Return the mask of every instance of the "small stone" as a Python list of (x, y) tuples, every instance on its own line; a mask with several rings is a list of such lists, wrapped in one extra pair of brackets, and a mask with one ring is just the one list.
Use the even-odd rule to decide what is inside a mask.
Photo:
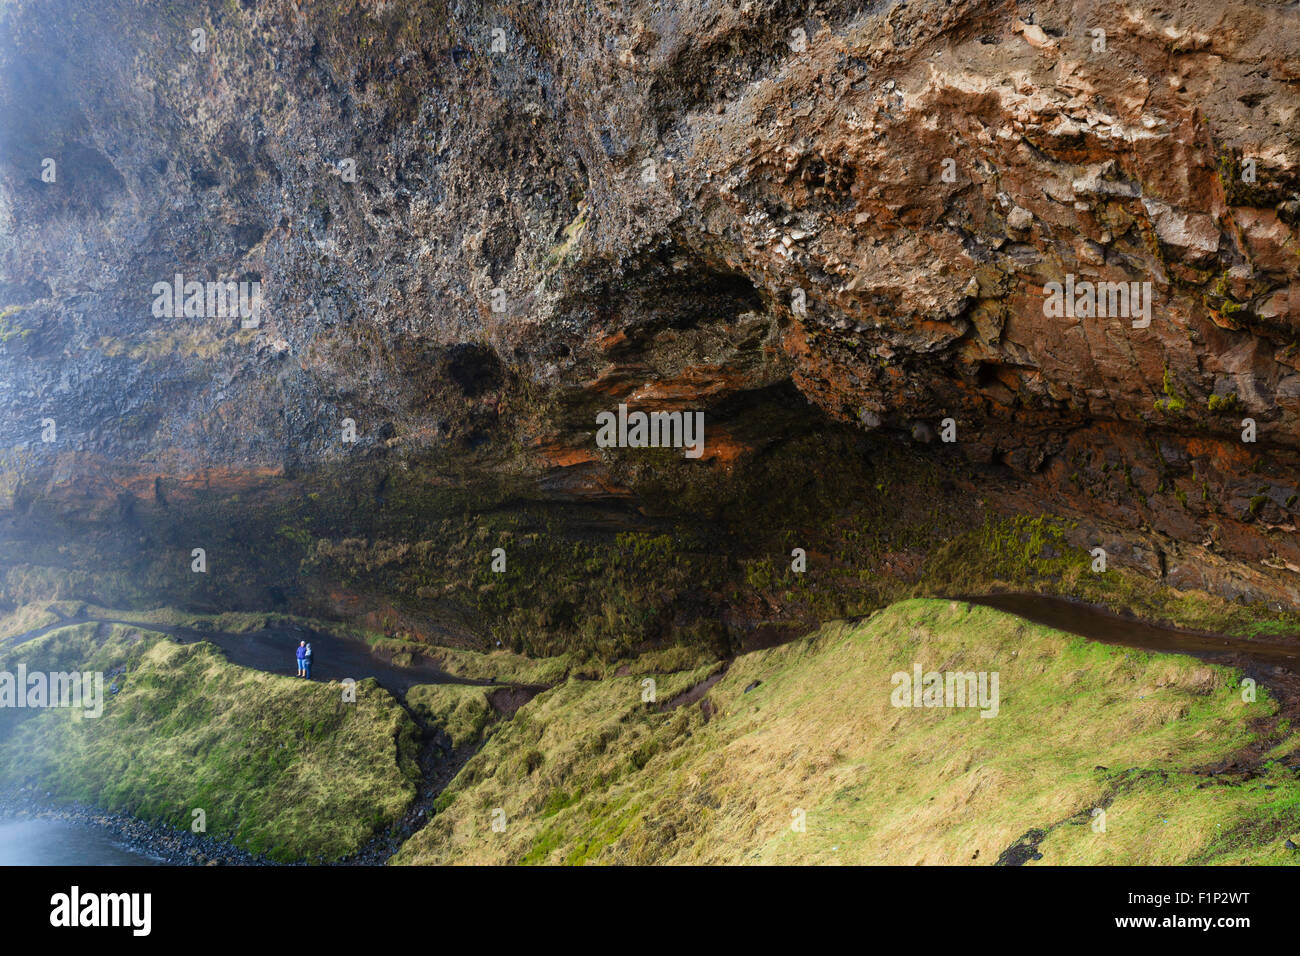
[(1021, 32), (1027, 43), (1038, 49), (1047, 48), (1056, 45), (1039, 26), (1018, 21), (1016, 28), (1017, 32)]
[(1034, 219), (1033, 215), (1027, 210), (1018, 206), (1012, 208), (1007, 218), (1007, 225), (1010, 230), (1019, 232), (1027, 230), (1032, 226)]
[(1103, 265), (1105, 262), (1105, 253), (1103, 247), (1088, 240), (1084, 240), (1078, 244), (1077, 255), (1080, 261), (1096, 265)]

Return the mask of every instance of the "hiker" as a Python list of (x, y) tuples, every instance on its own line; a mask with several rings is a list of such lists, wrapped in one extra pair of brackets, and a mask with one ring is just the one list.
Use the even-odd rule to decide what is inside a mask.
[(305, 647), (305, 651), (303, 659), (303, 676), (309, 680), (311, 676), (312, 654), (312, 646), (308, 643)]
[(305, 677), (306, 642), (301, 640), (296, 650), (297, 666), (297, 677)]

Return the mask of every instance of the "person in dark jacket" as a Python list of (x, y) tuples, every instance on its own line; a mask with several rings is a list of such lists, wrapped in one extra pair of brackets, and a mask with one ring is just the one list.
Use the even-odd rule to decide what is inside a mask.
[(308, 643), (305, 647), (305, 653), (303, 659), (303, 676), (307, 679), (311, 679), (311, 668), (313, 656), (311, 645)]

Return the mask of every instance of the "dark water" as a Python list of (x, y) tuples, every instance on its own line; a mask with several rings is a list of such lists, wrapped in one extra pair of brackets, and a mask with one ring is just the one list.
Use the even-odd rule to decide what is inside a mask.
[(136, 851), (122, 843), (106, 830), (91, 824), (71, 822), (59, 819), (29, 818), (30, 819), (0, 821), (0, 866), (76, 865), (85, 866), (146, 866), (161, 865), (161, 860)]

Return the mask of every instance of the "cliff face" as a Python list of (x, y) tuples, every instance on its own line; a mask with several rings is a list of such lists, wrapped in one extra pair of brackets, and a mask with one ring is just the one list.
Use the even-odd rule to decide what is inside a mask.
[[(277, 481), (320, 472), (382, 476), (414, 459), (458, 460), (466, 483), (512, 478), (553, 500), (653, 505), (594, 444), (594, 413), (617, 405), (706, 411), (710, 428), (700, 469), (731, 476), (751, 467), (773, 436), (839, 434), (835, 422), (917, 443), (963, 478), (955, 490), (1004, 511), (1052, 511), (1076, 519), (1075, 539), (1176, 585), (1300, 606), (1296, 467), (1300, 462), (1300, 12), (1287, 3), (895, 3), (692, 2), (564, 4), (95, 3), (9, 3), (0, 13), (0, 444), (12, 524), (34, 514), (119, 521), (133, 509), (168, 508), (177, 527), (192, 493), (276, 494)], [(254, 329), (239, 316), (155, 316), (156, 284), (182, 280), (260, 283), (262, 306)]]

